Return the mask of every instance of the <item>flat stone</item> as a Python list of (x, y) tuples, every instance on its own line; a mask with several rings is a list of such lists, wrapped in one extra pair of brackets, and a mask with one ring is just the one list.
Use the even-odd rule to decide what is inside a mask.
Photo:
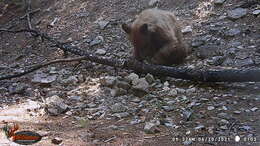
[(183, 34), (192, 32), (192, 27), (190, 26), (186, 26), (185, 28), (181, 30)]
[(250, 58), (245, 58), (247, 59), (237, 59), (235, 62), (236, 66), (240, 66), (240, 67), (254, 65), (254, 61)]
[(226, 0), (214, 0), (214, 4), (219, 5), (223, 4), (225, 1)]
[(248, 11), (247, 9), (241, 8), (236, 8), (228, 12), (228, 18), (233, 19), (231, 20), (235, 20), (243, 17), (246, 15), (247, 15)]
[(259, 15), (260, 14), (260, 10), (255, 10), (251, 13), (254, 15)]
[(152, 84), (155, 80), (153, 76), (154, 75), (152, 75), (148, 73), (145, 77), (146, 81), (150, 84)]
[(144, 128), (145, 133), (150, 134), (158, 133), (159, 132), (156, 128), (159, 124), (160, 126), (160, 122), (158, 121), (154, 122), (146, 122)]
[(174, 107), (172, 106), (162, 106), (162, 108), (167, 112), (175, 110), (174, 109)]
[(115, 85), (117, 81), (117, 77), (111, 76), (107, 76), (100, 79), (100, 81), (101, 85), (109, 87), (113, 87)]
[(173, 97), (177, 96), (178, 93), (176, 89), (171, 89), (168, 94), (168, 96)]
[(242, 32), (238, 29), (236, 28), (232, 28), (234, 29), (231, 29), (225, 32), (225, 36), (229, 37), (233, 37), (241, 33)]
[(104, 40), (105, 39), (101, 36), (97, 36), (96, 38), (91, 41), (89, 45), (92, 46), (98, 45), (99, 44), (103, 42)]
[(115, 103), (117, 104), (112, 105), (111, 110), (113, 113), (117, 113), (124, 112), (127, 110), (127, 107), (119, 103)]
[(127, 80), (131, 82), (140, 78), (139, 77), (137, 74), (133, 73), (129, 74), (126, 78), (125, 76), (126, 80)]
[(105, 55), (106, 54), (106, 50), (102, 49), (97, 49), (97, 51), (95, 53), (98, 55)]
[(205, 126), (203, 125), (198, 125), (198, 126), (193, 129), (196, 130), (201, 130), (205, 128)]
[(102, 28), (102, 30), (106, 28), (106, 27), (109, 23), (109, 21), (102, 20), (97, 22), (100, 28), (101, 30)]
[(215, 109), (215, 107), (213, 106), (209, 106), (206, 108), (210, 111)]
[(129, 115), (129, 113), (125, 112), (121, 112), (123, 113), (116, 113), (112, 115), (114, 116), (121, 119), (122, 118), (128, 117)]
[(111, 95), (114, 97), (121, 96), (127, 94), (127, 91), (124, 89), (120, 88), (116, 88), (111, 90)]
[(40, 72), (42, 73), (36, 73), (33, 77), (32, 82), (34, 83), (49, 84), (53, 82), (57, 79), (57, 75), (51, 75), (47, 74)]
[(260, 108), (255, 107), (250, 109), (253, 113), (254, 112), (256, 111)]
[(136, 80), (135, 80), (132, 82), (133, 86), (133, 88), (138, 90), (147, 92), (149, 87), (149, 83), (144, 79), (146, 78), (141, 78)]

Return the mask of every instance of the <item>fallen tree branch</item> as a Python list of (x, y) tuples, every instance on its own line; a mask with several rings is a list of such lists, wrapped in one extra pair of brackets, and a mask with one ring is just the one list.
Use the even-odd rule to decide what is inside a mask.
[(125, 60), (119, 60), (108, 58), (99, 57), (89, 53), (75, 46), (72, 46), (69, 44), (62, 43), (46, 34), (36, 30), (25, 29), (13, 31), (9, 30), (0, 29), (0, 32), (18, 33), (21, 32), (29, 32), (33, 33), (38, 36), (51, 42), (57, 47), (64, 51), (69, 52), (76, 55), (84, 56), (86, 61), (87, 60), (105, 65), (111, 66), (124, 69), (132, 70), (144, 73), (150, 73), (154, 75), (174, 77), (175, 78), (195, 81), (208, 82), (250, 82), (248, 81), (259, 82), (260, 80), (260, 70), (254, 69), (249, 69), (245, 70), (241, 69), (233, 69), (211, 70), (202, 70), (186, 68), (182, 69), (174, 67), (165, 66), (148, 64), (142, 63), (137, 61), (133, 59)]
[(83, 57), (72, 58), (64, 59), (59, 59), (55, 60), (40, 64), (34, 65), (30, 67), (27, 67), (31, 69), (28, 69), (20, 73), (14, 74), (12, 75), (0, 76), (0, 80), (10, 79), (23, 76), (24, 75), (30, 73), (39, 69), (46, 66), (57, 63), (66, 62), (71, 62), (76, 61), (85, 60), (85, 59), (84, 55)]

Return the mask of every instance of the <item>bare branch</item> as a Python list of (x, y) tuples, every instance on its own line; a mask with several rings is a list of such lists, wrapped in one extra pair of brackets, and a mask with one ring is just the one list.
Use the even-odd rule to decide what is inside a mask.
[(32, 10), (28, 12), (24, 15), (19, 18), (21, 19), (25, 19), (23, 18), (27, 17), (28, 13), (30, 15), (38, 12), (42, 9), (39, 8), (38, 9)]
[(165, 66), (149, 64), (142, 63), (137, 61), (133, 59), (125, 60), (120, 61), (115, 59), (99, 57), (89, 53), (75, 46), (72, 46), (69, 44), (62, 43), (46, 34), (36, 30), (25, 29), (13, 31), (9, 30), (0, 29), (0, 32), (18, 33), (21, 32), (29, 32), (33, 33), (38, 36), (51, 42), (57, 47), (63, 50), (80, 56), (84, 56), (84, 60), (87, 60), (105, 65), (111, 66), (124, 69), (132, 70), (144, 73), (150, 73), (154, 75), (174, 77), (175, 78), (195, 81), (208, 82), (250, 82), (248, 81), (259, 82), (260, 80), (260, 70), (252, 69), (242, 70), (244, 69), (233, 69), (211, 70), (202, 70), (186, 68), (180, 68)]
[(0, 76), (0, 80), (10, 79), (18, 77), (20, 77), (27, 74), (37, 70), (41, 68), (52, 64), (64, 62), (69, 62), (78, 61), (85, 60), (85, 57), (78, 57), (76, 58), (60, 59), (55, 60), (48, 62), (40, 64), (34, 65), (30, 67), (27, 68), (31, 68), (26, 70), (21, 73), (14, 74), (12, 75)]

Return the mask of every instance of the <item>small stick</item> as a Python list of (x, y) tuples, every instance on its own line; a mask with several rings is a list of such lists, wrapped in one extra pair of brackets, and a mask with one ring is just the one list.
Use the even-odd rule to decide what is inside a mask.
[(3, 76), (0, 76), (0, 80), (10, 79), (18, 77), (20, 77), (27, 74), (37, 70), (43, 67), (56, 63), (66, 62), (70, 62), (84, 60), (87, 58), (83, 56), (83, 57), (70, 58), (66, 59), (59, 59), (50, 61), (45, 63), (34, 65), (28, 68), (32, 68), (27, 70), (26, 70), (23, 72), (15, 74)]
[(23, 18), (27, 17), (28, 13), (30, 15), (38, 12), (42, 9), (39, 8), (28, 12), (24, 15), (21, 17), (19, 18), (21, 19), (25, 19)]

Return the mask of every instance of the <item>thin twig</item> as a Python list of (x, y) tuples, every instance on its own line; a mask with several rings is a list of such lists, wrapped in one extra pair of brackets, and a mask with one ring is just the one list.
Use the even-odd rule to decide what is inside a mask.
[(28, 12), (24, 15), (19, 18), (21, 19), (25, 19), (23, 18), (27, 17), (28, 14), (31, 15), (40, 11), (42, 9), (38, 8), (34, 10), (32, 10)]
[(29, 11), (30, 13), (31, 9), (31, 0), (27, 0), (28, 3), (26, 4), (28, 4), (27, 9), (27, 15), (26, 13), (27, 21), (29, 29), (32, 29), (31, 20)]
[(0, 80), (10, 79), (18, 77), (20, 77), (27, 74), (37, 70), (41, 68), (52, 64), (64, 62), (68, 62), (79, 61), (84, 60), (87, 58), (83, 56), (84, 57), (71, 58), (65, 59), (61, 59), (53, 60), (45, 63), (34, 65), (27, 68), (31, 68), (29, 69), (28, 69), (20, 73), (9, 75), (4, 76), (0, 76)]

